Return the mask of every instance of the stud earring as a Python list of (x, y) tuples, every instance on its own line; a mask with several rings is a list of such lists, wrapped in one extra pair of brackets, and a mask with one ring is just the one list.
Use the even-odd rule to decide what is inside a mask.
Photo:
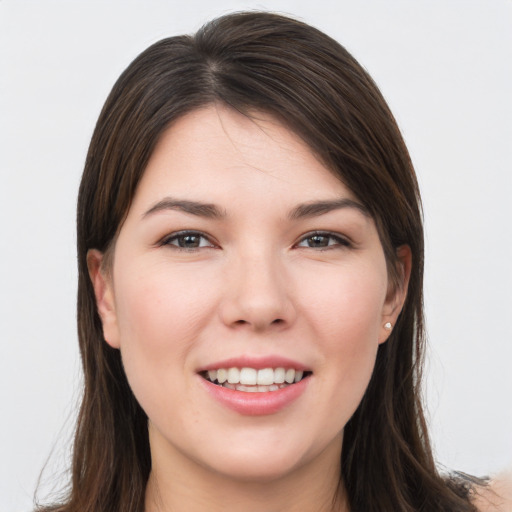
[(384, 328), (387, 330), (391, 330), (392, 328), (392, 324), (390, 322), (386, 322), (388, 323), (385, 323)]

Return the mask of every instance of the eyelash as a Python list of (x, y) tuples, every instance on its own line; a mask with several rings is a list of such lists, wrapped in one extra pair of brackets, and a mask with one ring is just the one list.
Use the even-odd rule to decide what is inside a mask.
[[(187, 230), (174, 233), (162, 240), (160, 245), (172, 246), (176, 250), (192, 252), (205, 248), (213, 248), (217, 246), (203, 232)], [(339, 247), (351, 247), (351, 243), (345, 238), (336, 233), (320, 231), (313, 231), (305, 234), (293, 247), (299, 247), (315, 249), (321, 251), (330, 250)], [(179, 245), (180, 241), (184, 241), (187, 237), (192, 238), (199, 239), (199, 245), (194, 247), (185, 247)], [(319, 245), (315, 247), (303, 245), (302, 244), (315, 239), (327, 239), (327, 245)], [(335, 243), (330, 243), (331, 239)], [(171, 242), (178, 242), (176, 244)]]
[[(160, 245), (172, 246), (176, 250), (184, 251), (189, 252), (193, 252), (205, 248), (213, 248), (216, 246), (203, 232), (187, 230), (174, 233), (169, 236), (165, 237), (160, 243)], [(200, 245), (196, 247), (185, 247), (178, 245), (180, 238), (182, 241), (188, 237), (194, 237), (200, 239), (199, 243)], [(202, 241), (206, 241), (207, 243), (202, 245)], [(173, 244), (174, 241), (178, 241), (178, 244)]]
[[(351, 247), (352, 244), (345, 238), (340, 235), (336, 233), (320, 231), (314, 231), (304, 235), (295, 246), (298, 247), (302, 247), (316, 249), (320, 251), (323, 251), (341, 247)], [(319, 246), (315, 247), (300, 245), (303, 243), (315, 238), (326, 238), (334, 241), (336, 243), (329, 243), (325, 246)]]

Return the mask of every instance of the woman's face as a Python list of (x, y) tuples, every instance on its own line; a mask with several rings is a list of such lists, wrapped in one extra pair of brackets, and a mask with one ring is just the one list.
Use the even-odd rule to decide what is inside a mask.
[(150, 160), (116, 242), (111, 273), (99, 271), (100, 253), (89, 252), (89, 263), (107, 343), (120, 349), (129, 384), (149, 419), (153, 464), (160, 459), (237, 478), (263, 480), (281, 476), (322, 460), (339, 461), (344, 426), (355, 411), (368, 385), (379, 344), (390, 335), (384, 324), (395, 321), (404, 297), (389, 284), (384, 254), (374, 222), (354, 195), (317, 160), (305, 143), (268, 115), (258, 114), (253, 121), (225, 107), (213, 106), (185, 115), (163, 134)]

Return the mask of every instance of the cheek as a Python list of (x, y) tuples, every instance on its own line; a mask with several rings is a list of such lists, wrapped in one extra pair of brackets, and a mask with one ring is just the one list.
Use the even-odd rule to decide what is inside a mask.
[(213, 313), (216, 300), (215, 289), (208, 285), (212, 281), (199, 282), (191, 269), (171, 271), (163, 265), (156, 265), (152, 268), (134, 269), (128, 275), (137, 277), (119, 279), (120, 286), (116, 288), (116, 311), (120, 328), (122, 343), (137, 343), (149, 348), (168, 348), (170, 344), (178, 348), (179, 343), (189, 344), (195, 337)]
[(322, 334), (322, 338), (335, 352), (342, 344), (348, 350), (358, 350), (366, 341), (377, 342), (380, 327), (387, 288), (387, 278), (384, 264), (379, 265), (351, 266), (341, 269), (329, 269), (323, 274), (318, 272), (307, 281), (303, 280), (301, 284), (308, 291), (303, 295), (306, 300), (301, 304), (302, 314), (308, 317), (309, 322)]
[[(158, 408), (173, 396), (173, 400), (179, 400), (179, 394), (176, 384), (176, 374), (187, 375), (183, 370), (189, 365), (187, 356), (200, 337), (201, 333), (215, 311), (215, 290), (210, 287), (200, 286), (192, 275), (188, 275), (186, 271), (171, 272), (162, 265), (149, 267), (135, 268), (131, 266), (128, 272), (120, 272), (115, 286), (116, 310), (123, 364), (131, 387), (143, 407), (151, 409), (153, 403)], [(186, 386), (187, 382), (180, 378), (180, 385)]]
[[(322, 407), (332, 412), (333, 429), (345, 425), (361, 401), (372, 374), (378, 347), (378, 340), (387, 285), (385, 267), (368, 266), (360, 269), (352, 268), (351, 271), (334, 273), (330, 277), (324, 276), (325, 287), (318, 287), (319, 277), (310, 283), (310, 302), (303, 309), (303, 314), (308, 316), (308, 324), (313, 326), (322, 357), (319, 366), (318, 376), (321, 380), (322, 392), (318, 394), (322, 399)], [(340, 404), (334, 409), (333, 404)]]

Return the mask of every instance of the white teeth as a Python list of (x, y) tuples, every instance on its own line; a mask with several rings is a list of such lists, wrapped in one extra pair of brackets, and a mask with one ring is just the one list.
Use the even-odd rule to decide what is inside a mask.
[(285, 377), (285, 381), (290, 384), (294, 382), (295, 376), (295, 370), (293, 369), (288, 369), (286, 372)]
[(258, 370), (257, 379), (258, 386), (259, 385), (264, 385), (268, 386), (274, 384), (274, 370), (271, 368), (264, 368), (266, 369), (262, 369)]
[(286, 369), (282, 367), (274, 368), (266, 368), (257, 370), (253, 368), (247, 367), (240, 369), (235, 366), (230, 368), (220, 368), (216, 370), (208, 370), (204, 376), (208, 378), (211, 382), (216, 382), (229, 388), (247, 392), (263, 392), (274, 391), (298, 382), (303, 379), (304, 373), (302, 370), (296, 370), (292, 368)]
[(284, 383), (285, 379), (285, 369), (283, 368), (276, 368), (274, 372), (274, 383), (279, 384)]
[(238, 384), (240, 381), (240, 371), (237, 367), (233, 367), (228, 369), (227, 373), (227, 377), (228, 383), (233, 384)]
[(233, 390), (247, 392), (251, 393), (260, 392), (272, 392), (286, 387), (290, 384), (285, 383), (277, 385), (278, 384), (273, 384), (269, 386), (246, 386), (239, 384), (232, 384), (228, 382), (224, 382), (221, 386)]
[(256, 385), (257, 383), (257, 370), (256, 370), (252, 368), (242, 368), (240, 374), (240, 381), (239, 379), (240, 384), (247, 385)]
[(245, 386), (241, 384), (237, 385), (236, 384), (235, 388), (237, 391), (252, 392), (257, 392), (258, 390), (259, 389), (255, 386)]

